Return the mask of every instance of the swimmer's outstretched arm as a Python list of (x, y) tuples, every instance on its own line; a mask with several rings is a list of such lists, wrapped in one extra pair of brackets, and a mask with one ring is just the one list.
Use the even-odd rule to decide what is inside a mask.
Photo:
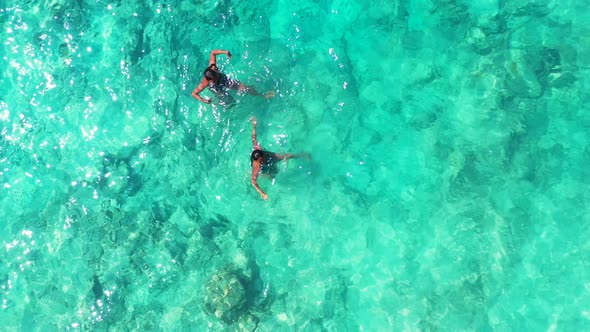
[[(268, 195), (258, 186), (257, 181), (258, 175), (261, 169), (261, 164), (257, 161), (253, 161), (252, 168), (251, 183), (264, 200), (268, 200)], [(261, 149), (257, 141), (257, 137), (256, 128), (257, 122), (256, 117), (252, 116), (250, 120), (252, 124), (252, 144), (255, 149)]]
[(211, 99), (206, 99), (200, 96), (200, 92), (204, 90), (208, 85), (208, 82), (204, 77), (199, 84), (193, 91), (191, 95), (192, 97), (197, 99), (204, 103), (208, 103), (207, 104), (211, 103)]
[(230, 58), (231, 60), (231, 54), (229, 51), (225, 50), (213, 50), (210, 55), (210, 59), (209, 64), (216, 64), (216, 55), (223, 54), (225, 54), (229, 60)]
[(268, 200), (268, 195), (261, 189), (257, 183), (257, 178), (260, 171), (260, 165), (258, 162), (254, 162), (253, 165), (251, 180), (251, 183), (255, 188), (260, 195), (264, 200)]
[(253, 115), (250, 119), (250, 120), (252, 124), (252, 142), (253, 146), (254, 146), (258, 145), (257, 140), (256, 126), (257, 122), (256, 118)]

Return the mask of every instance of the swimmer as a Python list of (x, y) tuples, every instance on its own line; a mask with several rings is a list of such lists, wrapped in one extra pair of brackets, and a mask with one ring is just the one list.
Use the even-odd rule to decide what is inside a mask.
[(209, 66), (205, 69), (203, 78), (196, 88), (194, 90), (191, 95), (202, 102), (207, 104), (211, 103), (212, 99), (206, 99), (200, 96), (200, 92), (207, 88), (208, 88), (220, 98), (221, 98), (226, 94), (229, 89), (235, 90), (257, 96), (263, 96), (268, 99), (272, 98), (275, 94), (271, 91), (264, 94), (264, 95), (258, 92), (252, 87), (244, 84), (237, 80), (231, 78), (220, 72), (216, 62), (216, 56), (220, 54), (225, 54), (228, 59), (231, 59), (231, 54), (229, 51), (221, 50), (213, 50), (210, 55)]
[(253, 151), (250, 156), (252, 169), (251, 183), (264, 200), (268, 200), (268, 195), (261, 189), (257, 183), (257, 178), (260, 173), (267, 174), (273, 177), (278, 173), (276, 166), (277, 161), (303, 157), (309, 159), (310, 157), (308, 153), (294, 154), (278, 154), (268, 151), (263, 150), (257, 141), (256, 127), (257, 121), (255, 117), (251, 117), (250, 120), (252, 124), (252, 137)]

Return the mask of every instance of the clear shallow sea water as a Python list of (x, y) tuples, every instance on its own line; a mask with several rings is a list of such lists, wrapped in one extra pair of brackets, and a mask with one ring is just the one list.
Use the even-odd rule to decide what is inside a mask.
[[(105, 330), (220, 331), (582, 331), (590, 327), (590, 170), (590, 8), (585, 1), (298, 1), (173, 1), (167, 2), (7, 1), (0, 8), (2, 74), (0, 88), (0, 251), (0, 325), (7, 331)], [(233, 107), (201, 104), (190, 97), (213, 49), (229, 49), (233, 59), (217, 58), (224, 72), (262, 91), (276, 91), (273, 100), (236, 95)], [(310, 152), (313, 160), (289, 160), (274, 180), (260, 179), (271, 200), (263, 202), (249, 183), (251, 115), (258, 117), (260, 145), (276, 152)]]

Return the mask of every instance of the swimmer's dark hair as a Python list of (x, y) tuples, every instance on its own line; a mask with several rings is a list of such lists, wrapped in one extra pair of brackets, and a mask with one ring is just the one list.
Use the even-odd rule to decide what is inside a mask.
[(218, 75), (218, 73), (212, 69), (213, 66), (218, 67), (214, 64), (212, 64), (208, 67), (207, 67), (203, 73), (206, 80), (211, 80), (217, 77)]
[(251, 158), (250, 156), (251, 162), (255, 160), (259, 159), (259, 158), (264, 156), (264, 154), (262, 150), (256, 149), (258, 150), (254, 150), (251, 154)]

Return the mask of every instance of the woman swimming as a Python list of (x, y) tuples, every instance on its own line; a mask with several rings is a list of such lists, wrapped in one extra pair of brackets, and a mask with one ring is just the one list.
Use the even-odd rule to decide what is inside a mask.
[(213, 50), (210, 55), (209, 66), (204, 71), (203, 78), (199, 84), (194, 90), (191, 95), (202, 102), (209, 104), (212, 100), (201, 97), (200, 94), (205, 88), (209, 88), (213, 92), (221, 99), (226, 95), (229, 89), (236, 90), (250, 94), (259, 96), (263, 96), (268, 99), (273, 97), (274, 93), (270, 91), (263, 95), (258, 92), (252, 87), (244, 84), (237, 80), (230, 78), (226, 75), (220, 72), (216, 62), (216, 56), (220, 54), (225, 54), (228, 59), (231, 59), (231, 52), (224, 50)]
[(255, 117), (251, 117), (250, 120), (252, 124), (252, 138), (253, 150), (250, 157), (252, 169), (251, 179), (251, 183), (264, 200), (268, 200), (268, 195), (261, 189), (257, 183), (257, 179), (260, 173), (264, 174), (268, 174), (272, 176), (276, 175), (278, 171), (275, 164), (279, 161), (302, 157), (309, 158), (309, 154), (305, 153), (299, 154), (279, 154), (272, 152), (263, 150), (257, 141), (257, 136), (256, 129), (257, 121)]

